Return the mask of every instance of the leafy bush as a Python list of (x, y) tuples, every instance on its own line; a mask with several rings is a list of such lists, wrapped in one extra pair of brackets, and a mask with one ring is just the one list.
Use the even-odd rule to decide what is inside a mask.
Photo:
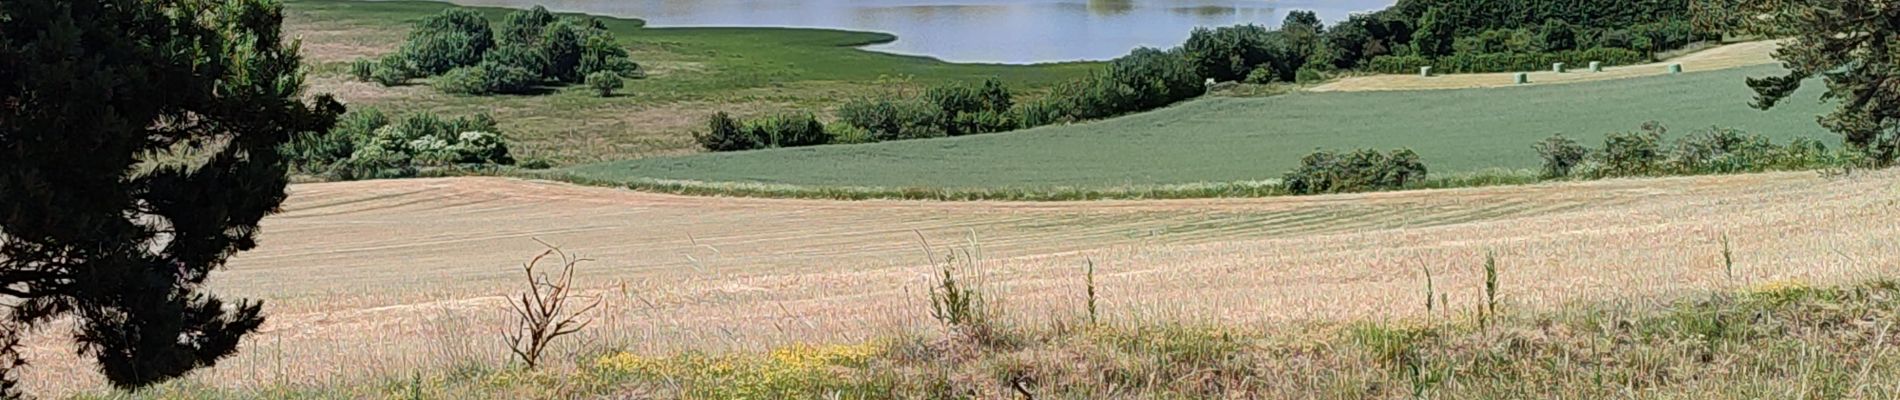
[(814, 115), (807, 113), (802, 114), (785, 114), (772, 116), (748, 123), (746, 129), (756, 142), (764, 144), (768, 147), (797, 147), (829, 144), (832, 138), (825, 130), (824, 125), (817, 120)]
[(340, 117), (337, 125), (328, 132), (297, 137), (281, 150), (292, 162), (296, 172), (325, 175), (338, 179), (361, 179), (411, 176), (422, 167), (435, 167), (462, 164), (510, 165), (514, 163), (504, 138), (498, 133), (495, 121), (484, 115), (451, 119), (444, 119), (430, 113), (417, 113), (393, 120), (377, 109), (367, 108), (352, 111)]
[(349, 63), (349, 72), (352, 77), (359, 81), (366, 82), (372, 82), (375, 75), (375, 70), (377, 67), (377, 63), (368, 59), (359, 59)]
[(1239, 81), (1258, 66), (1267, 64), (1274, 51), (1271, 47), (1275, 40), (1269, 37), (1269, 31), (1261, 26), (1249, 24), (1215, 28), (1195, 28), (1181, 48), (1183, 55), (1199, 75), (1219, 81)]
[(475, 66), (459, 68), (448, 72), (435, 79), (433, 84), (437, 89), (446, 93), (476, 95), (506, 94), (525, 94), (533, 92), (541, 81), (535, 73), (525, 68), (489, 61), (485, 61)]
[(1012, 95), (1007, 87), (992, 77), (985, 81), (980, 88), (953, 83), (930, 88), (923, 95), (924, 101), (937, 107), (940, 112), (935, 118), (942, 124), (941, 131), (950, 136), (989, 133), (1012, 130), (1016, 128), (1014, 117), (1008, 113), (1013, 105)]
[(595, 90), (600, 97), (611, 97), (614, 91), (623, 88), (625, 84), (623, 78), (617, 73), (609, 71), (600, 71), (587, 75), (586, 84), (591, 88)]
[(739, 121), (722, 111), (712, 114), (708, 119), (706, 132), (694, 132), (695, 140), (705, 149), (716, 152), (749, 150), (762, 148), (763, 144), (742, 127)]
[(1573, 50), (1577, 48), (1577, 34), (1575, 28), (1565, 20), (1552, 18), (1546, 21), (1540, 31), (1542, 42), (1542, 51), (1553, 52)]
[(1243, 82), (1254, 84), (1266, 84), (1273, 83), (1278, 77), (1270, 67), (1260, 67), (1247, 74)]
[(1316, 83), (1326, 80), (1325, 74), (1316, 68), (1308, 67), (1303, 67), (1297, 71), (1295, 82), (1301, 84), (1309, 84)]
[(455, 68), (469, 66), (481, 61), (484, 53), (494, 45), (494, 37), (487, 20), (474, 10), (462, 8), (450, 8), (417, 23), (397, 52), (416, 72), (425, 75), (439, 74)]
[(1043, 126), (1070, 122), (1074, 121), (1070, 117), (1073, 107), (1065, 99), (1057, 98), (1042, 98), (1034, 101), (1019, 103), (1014, 107), (1012, 111), (1019, 126), (1025, 128)]
[(1661, 149), (1662, 136), (1668, 129), (1652, 122), (1644, 124), (1641, 132), (1622, 132), (1612, 133), (1607, 136), (1598, 158), (1601, 168), (1600, 174), (1610, 176), (1641, 176), (1659, 173), (1665, 156)]
[(1150, 48), (1138, 48), (1126, 56), (1112, 60), (1106, 68), (1081, 81), (1058, 88), (1056, 96), (1066, 96), (1072, 103), (1071, 117), (1078, 119), (1097, 119), (1159, 108), (1204, 94), (1206, 89), (1202, 78), (1186, 60), (1181, 50), (1163, 51)]
[(1483, 32), (1477, 35), (1457, 38), (1454, 44), (1454, 54), (1526, 53), (1535, 53), (1543, 50), (1542, 40), (1529, 29), (1498, 29)]
[(1572, 139), (1559, 135), (1555, 135), (1533, 146), (1540, 156), (1544, 160), (1542, 174), (1543, 178), (1560, 178), (1570, 176), (1573, 170), (1584, 162), (1589, 153), (1588, 149)]
[(384, 86), (397, 86), (406, 83), (413, 75), (403, 58), (397, 55), (389, 55), (379, 59), (376, 65), (370, 73), (370, 80)]
[(1409, 149), (1400, 149), (1385, 153), (1367, 149), (1362, 149), (1348, 153), (1341, 153), (1333, 151), (1316, 151), (1302, 158), (1300, 167), (1283, 176), (1282, 185), (1289, 193), (1300, 194), (1338, 193), (1363, 191), (1400, 189), (1425, 179), (1428, 171), (1419, 156)]
[(918, 100), (856, 99), (847, 102), (839, 107), (837, 114), (842, 123), (865, 131), (868, 139), (874, 141), (903, 140), (944, 136), (942, 111), (938, 106)]

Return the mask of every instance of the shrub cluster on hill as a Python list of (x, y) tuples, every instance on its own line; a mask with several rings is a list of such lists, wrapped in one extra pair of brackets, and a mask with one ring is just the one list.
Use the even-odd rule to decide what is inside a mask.
[(1766, 137), (1728, 128), (1714, 127), (1666, 143), (1667, 128), (1654, 122), (1643, 125), (1639, 131), (1613, 133), (1607, 136), (1599, 149), (1590, 149), (1569, 138), (1554, 136), (1533, 146), (1544, 160), (1542, 171), (1545, 178), (1581, 177), (1588, 178), (1736, 173), (1823, 168), (1859, 164), (1859, 153), (1831, 150), (1821, 141), (1809, 138), (1796, 138), (1785, 144), (1776, 144)]
[(452, 8), (418, 22), (398, 50), (379, 59), (354, 61), (349, 70), (356, 78), (386, 85), (400, 85), (413, 78), (434, 77), (431, 85), (447, 93), (481, 95), (530, 93), (545, 85), (580, 84), (592, 80), (590, 86), (604, 95), (619, 87), (614, 78), (637, 76), (638, 66), (599, 20), (556, 16), (542, 6), (509, 14), (495, 31), (479, 13), (468, 9)]
[(1368, 149), (1362, 149), (1350, 152), (1341, 152), (1329, 150), (1316, 151), (1302, 158), (1300, 167), (1286, 173), (1282, 180), (1282, 188), (1293, 194), (1319, 194), (1402, 189), (1426, 179), (1428, 170), (1418, 154), (1408, 149), (1399, 149), (1384, 153)]
[(345, 180), (402, 177), (413, 176), (422, 168), (461, 165), (510, 165), (514, 163), (505, 140), (493, 119), (485, 115), (447, 119), (423, 111), (394, 119), (373, 107), (345, 113), (328, 132), (306, 134), (295, 137), (281, 149), (297, 172)]
[(811, 114), (788, 114), (776, 115), (749, 121), (742, 121), (724, 112), (717, 112), (708, 118), (707, 131), (695, 133), (695, 140), (703, 147), (712, 151), (732, 151), (819, 145), (831, 143), (834, 135), (826, 131), (826, 127)]

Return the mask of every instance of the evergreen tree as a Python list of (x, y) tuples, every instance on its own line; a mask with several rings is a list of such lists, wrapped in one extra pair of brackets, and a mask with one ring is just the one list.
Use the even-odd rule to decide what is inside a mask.
[(1840, 104), (1835, 111), (1818, 119), (1821, 125), (1843, 136), (1845, 142), (1864, 151), (1877, 165), (1891, 165), (1900, 154), (1900, 22), (1900, 4), (1891, 1), (1797, 0), (1697, 0), (1703, 3), (1697, 9), (1729, 11), (1701, 16), (1698, 22), (1705, 29), (1732, 29), (1751, 34), (1790, 39), (1773, 55), (1790, 71), (1784, 75), (1749, 79), (1746, 83), (1758, 93), (1754, 106), (1767, 110), (1787, 99), (1809, 79), (1818, 76), (1825, 79), (1827, 91), (1822, 97)]
[(230, 303), (202, 291), (206, 278), (233, 254), (254, 248), (261, 218), (278, 210), (285, 197), (286, 165), (279, 150), (292, 136), (327, 130), (343, 107), (325, 95), (305, 102), (302, 65), (295, 42), (286, 43), (281, 34), (282, 8), (270, 0), (0, 0), (0, 296), (8, 306), (0, 316), (0, 390), (7, 397), (22, 396), (11, 375), (25, 363), (17, 349), (21, 337), (31, 331), (72, 325), (77, 353), (95, 359), (105, 378), (122, 389), (149, 385), (212, 364), (236, 351), (242, 337), (263, 324), (261, 303), (245, 300)]

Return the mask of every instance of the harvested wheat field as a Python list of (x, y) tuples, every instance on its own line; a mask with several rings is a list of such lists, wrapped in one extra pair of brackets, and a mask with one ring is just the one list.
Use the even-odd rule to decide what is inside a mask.
[[(1455, 309), (1476, 301), (1485, 252), (1497, 253), (1505, 302), (1531, 310), (1579, 301), (1664, 299), (1741, 285), (1791, 280), (1823, 284), (1900, 271), (1900, 170), (1832, 177), (1806, 172), (1264, 199), (1042, 203), (851, 202), (684, 197), (499, 178), (453, 178), (294, 185), (285, 212), (266, 221), (260, 249), (242, 254), (213, 284), (221, 294), (265, 299), (271, 320), (237, 357), (194, 376), (205, 382), (318, 382), (465, 362), (502, 360), (503, 295), (516, 290), (520, 263), (542, 250), (537, 238), (598, 261), (584, 264), (583, 285), (605, 299), (605, 312), (582, 346), (626, 346), (639, 352), (752, 350), (794, 342), (847, 342), (920, 328), (929, 318), (923, 295), (933, 256), (941, 259), (952, 249), (976, 250), (984, 280), (1021, 319), (1077, 314), (1084, 263), (1094, 261), (1104, 313), (1118, 318), (1171, 319), (1238, 324), (1404, 318), (1422, 313), (1423, 269), (1430, 268)], [(63, 393), (99, 385), (50, 331), (29, 348), (37, 362), (26, 381), (41, 393)], [(1734, 281), (1724, 276), (1720, 242), (1727, 235), (1736, 260)]]
[[(1604, 72), (1589, 72), (1586, 65), (1569, 66), (1570, 72), (1558, 73), (1549, 70), (1528, 73), (1531, 85), (1585, 82), (1668, 74), (1668, 65), (1682, 64), (1685, 72), (1697, 72), (1776, 63), (1772, 56), (1773, 51), (1779, 47), (1779, 41), (1756, 41), (1719, 46), (1659, 63), (1604, 68)], [(1452, 74), (1429, 77), (1413, 75), (1381, 75), (1347, 78), (1308, 89), (1321, 92), (1425, 90), (1512, 87), (1516, 73), (1484, 73), (1480, 74)]]

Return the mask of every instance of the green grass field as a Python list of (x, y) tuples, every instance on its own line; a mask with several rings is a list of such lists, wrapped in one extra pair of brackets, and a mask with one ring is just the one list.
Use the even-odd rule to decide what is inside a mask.
[(1435, 174), (1534, 168), (1541, 162), (1531, 144), (1559, 132), (1595, 147), (1608, 132), (1634, 130), (1648, 119), (1664, 122), (1675, 137), (1716, 125), (1738, 128), (1784, 140), (1798, 136), (1817, 137), (1832, 145), (1840, 141), (1817, 125), (1814, 118), (1828, 108), (1818, 100), (1819, 88), (1808, 88), (1780, 108), (1765, 112), (1748, 107), (1753, 95), (1743, 78), (1778, 73), (1776, 65), (1588, 83), (1512, 88), (1400, 92), (1303, 93), (1267, 98), (1205, 98), (1157, 111), (1109, 120), (999, 134), (942, 139), (653, 158), (577, 166), (567, 170), (581, 180), (633, 182), (660, 180), (755, 183), (817, 187), (953, 188), (958, 189), (1114, 188), (1275, 179), (1315, 148), (1411, 148), (1419, 152)]
[[(584, 87), (572, 86), (538, 96), (458, 96), (439, 93), (418, 79), (408, 86), (389, 88), (351, 81), (346, 76), (348, 61), (394, 52), (413, 23), (455, 5), (420, 1), (289, 0), (286, 4), (286, 33), (303, 39), (305, 58), (313, 67), (311, 92), (333, 92), (350, 105), (383, 108), (400, 112), (426, 110), (452, 115), (491, 113), (522, 154), (562, 164), (616, 160), (660, 154), (681, 154), (697, 150), (689, 135), (705, 115), (722, 110), (743, 116), (795, 111), (824, 113), (846, 99), (950, 81), (973, 81), (995, 76), (1029, 93), (1041, 92), (1058, 83), (1086, 75), (1097, 63), (1014, 65), (949, 63), (931, 58), (865, 51), (855, 47), (895, 40), (889, 34), (816, 29), (754, 28), (646, 28), (640, 19), (603, 19), (651, 77), (629, 81), (621, 96), (600, 98)], [(476, 7), (497, 24), (511, 9)]]

